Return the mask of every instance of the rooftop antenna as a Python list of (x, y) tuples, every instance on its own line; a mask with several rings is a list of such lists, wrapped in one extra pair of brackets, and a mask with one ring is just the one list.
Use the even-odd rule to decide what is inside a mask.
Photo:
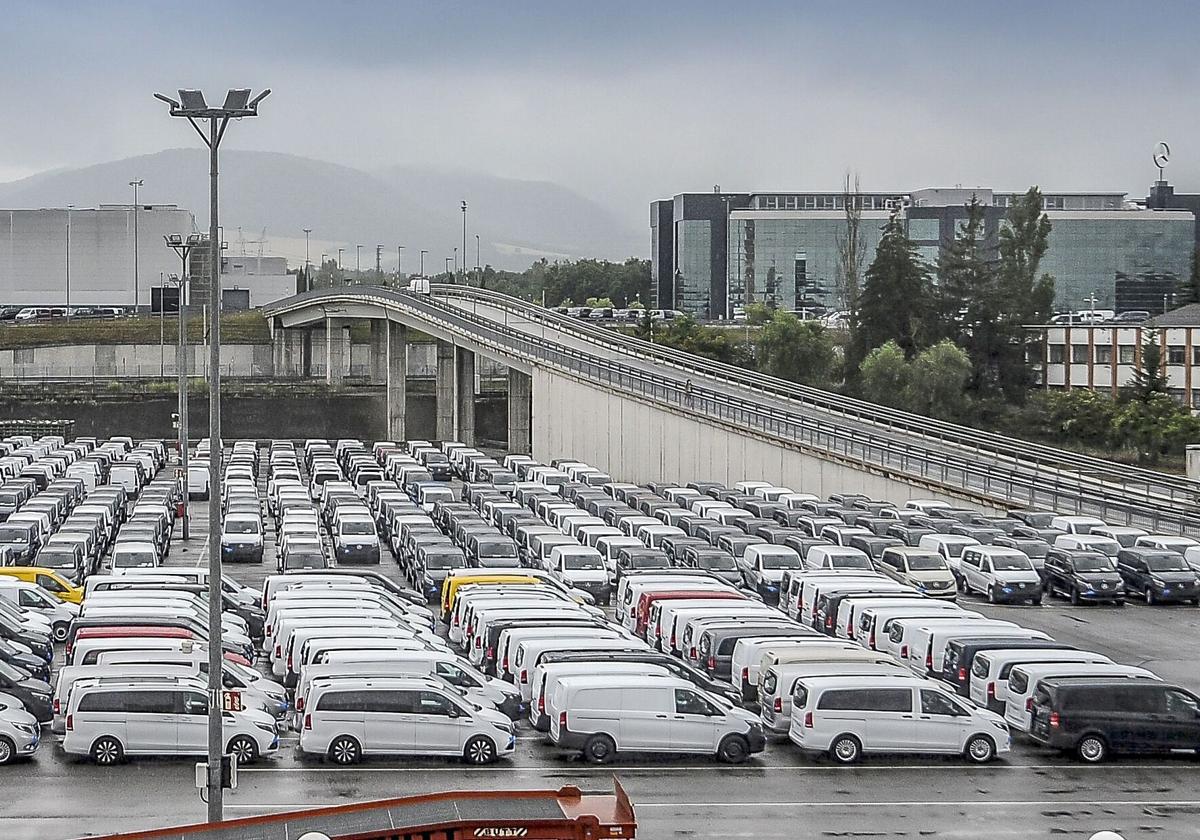
[(1171, 152), (1169, 145), (1166, 141), (1159, 141), (1155, 147), (1153, 155), (1153, 162), (1158, 169), (1160, 182), (1164, 181), (1164, 169), (1169, 161)]

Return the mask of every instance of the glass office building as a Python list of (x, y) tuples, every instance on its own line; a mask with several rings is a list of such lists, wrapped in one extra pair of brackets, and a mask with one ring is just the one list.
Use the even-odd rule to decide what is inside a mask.
[[(726, 318), (750, 301), (808, 314), (845, 308), (840, 281), (840, 252), (847, 228), (842, 193), (684, 193), (651, 205), (652, 273), (659, 308), (675, 308), (703, 318)], [(1150, 209), (1126, 200), (1124, 192), (1044, 193), (1044, 209), (1051, 222), (1050, 243), (1040, 269), (1055, 278), (1057, 308), (1065, 310), (1088, 308), (1094, 292), (1097, 308), (1146, 309), (1146, 299), (1161, 297), (1163, 289), (1188, 276), (1197, 232), (1196, 219), (1191, 209)], [(948, 188), (858, 195), (862, 209), (859, 235), (863, 272), (873, 260), (883, 227), (891, 212), (900, 213), (921, 258), (933, 268), (966, 218), (965, 204), (974, 196), (984, 205), (984, 240), (994, 248), (1009, 209), (1020, 194), (981, 189)]]

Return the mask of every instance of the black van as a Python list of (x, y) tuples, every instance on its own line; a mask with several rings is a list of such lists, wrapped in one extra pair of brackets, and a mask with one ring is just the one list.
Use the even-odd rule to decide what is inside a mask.
[(1072, 645), (1054, 642), (1046, 639), (1034, 639), (1026, 637), (972, 637), (951, 639), (946, 645), (942, 666), (941, 679), (954, 688), (959, 695), (969, 697), (970, 679), (976, 653), (988, 650), (1015, 649), (1048, 650), (1074, 650)]
[(1162, 753), (1184, 749), (1200, 751), (1200, 702), (1195, 695), (1177, 686), (1156, 681), (1073, 678), (1043, 679), (1033, 698), (1030, 735), (1037, 742), (1054, 749), (1073, 752), (1080, 760), (1091, 763), (1103, 761), (1110, 753)]

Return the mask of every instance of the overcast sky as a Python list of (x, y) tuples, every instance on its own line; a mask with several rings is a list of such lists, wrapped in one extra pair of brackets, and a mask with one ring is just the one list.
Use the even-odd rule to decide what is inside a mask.
[(0, 90), (0, 180), (198, 143), (185, 123), (170, 119), (150, 93), (197, 85), (217, 100), (230, 85), (273, 88), (259, 119), (231, 127), (228, 146), (283, 151), (369, 169), (399, 163), (556, 181), (604, 203), (633, 225), (645, 226), (648, 200), (694, 189), (836, 189), (845, 169), (860, 171), (864, 190), (942, 185), (1125, 190), (1142, 197), (1156, 173), (1149, 159), (1156, 140), (1168, 139), (1175, 153), (1167, 175), (1182, 190), (1200, 192), (1199, 3), (1017, 2), (697, 2), (327, 2), (67, 2), (3, 0), (0, 33), (6, 79)]

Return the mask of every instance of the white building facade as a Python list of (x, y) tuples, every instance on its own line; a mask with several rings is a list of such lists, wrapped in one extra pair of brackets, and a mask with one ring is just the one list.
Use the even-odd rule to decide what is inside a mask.
[(151, 306), (152, 289), (163, 285), (170, 274), (178, 274), (182, 270), (178, 256), (164, 244), (164, 236), (175, 234), (186, 236), (194, 231), (193, 213), (173, 205), (103, 205), (97, 208), (73, 208), (0, 210), (0, 306)]

